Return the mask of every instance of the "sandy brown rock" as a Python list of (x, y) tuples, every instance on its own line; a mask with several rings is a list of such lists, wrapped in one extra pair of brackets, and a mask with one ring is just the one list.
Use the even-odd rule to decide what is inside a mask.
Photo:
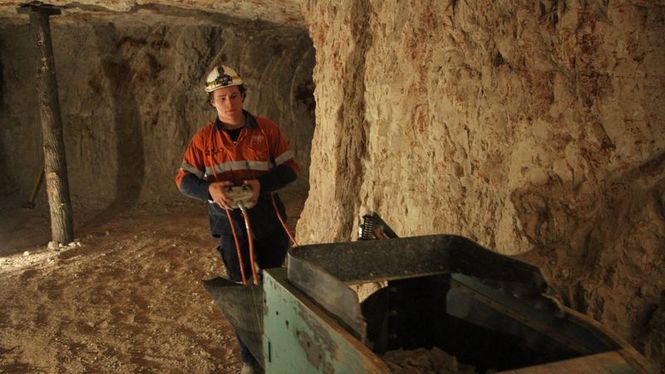
[[(0, 256), (0, 372), (11, 373), (42, 372), (48, 373), (170, 371), (233, 373), (239, 371), (240, 363), (233, 331), (206, 293), (199, 281), (224, 273), (213, 240), (207, 237), (206, 219), (202, 211), (172, 207), (169, 211), (124, 213), (107, 221), (92, 223), (86, 228), (79, 230), (81, 247), (53, 250), (37, 247), (31, 248), (30, 253)], [(33, 235), (39, 235), (41, 229), (32, 225)], [(184, 225), (196, 225), (186, 232), (181, 231)]]
[[(135, 15), (151, 18), (155, 18), (172, 15), (177, 17), (208, 18), (213, 18), (217, 15), (221, 15), (250, 20), (261, 20), (281, 24), (295, 26), (302, 26), (303, 20), (299, 0), (279, 0), (275, 1), (255, 0), (234, 1), (230, 0), (205, 0), (171, 1), (116, 0), (108, 1), (99, 1), (87, 0), (77, 1), (56, 0), (42, 2), (62, 8), (66, 12), (82, 18), (98, 17), (107, 17), (120, 14), (124, 16)], [(5, 18), (7, 22), (16, 22), (17, 14), (15, 9), (27, 1), (5, 1), (0, 4), (0, 18)]]
[[(662, 186), (665, 179), (665, 97), (663, 92), (665, 71), (665, 15), (662, 7), (649, 2), (617, 2), (545, 1), (530, 3), (466, 1), (387, 2), (383, 1), (310, 1), (305, 8), (306, 22), (317, 50), (316, 83), (317, 129), (314, 135), (310, 196), (305, 207), (299, 238), (304, 242), (352, 239), (359, 215), (374, 209), (402, 236), (443, 233), (462, 234), (502, 253), (517, 254), (533, 251), (565, 303), (591, 315), (628, 338), (640, 349), (647, 345), (654, 360), (661, 356), (663, 333), (648, 333), (646, 327), (658, 314), (665, 287), (665, 215)], [(657, 341), (644, 343), (645, 333)]]

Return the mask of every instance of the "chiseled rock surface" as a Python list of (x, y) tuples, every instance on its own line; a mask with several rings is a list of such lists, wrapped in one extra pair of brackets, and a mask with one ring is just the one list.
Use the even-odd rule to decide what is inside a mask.
[[(653, 358), (663, 357), (663, 303), (665, 284), (665, 43), (665, 8), (648, 2), (533, 1), (308, 1), (303, 12), (318, 55), (314, 71), (317, 125), (312, 146), (311, 191), (297, 229), (300, 242), (352, 240), (360, 214), (375, 210), (402, 236), (438, 233), (462, 234), (506, 255), (532, 252), (566, 303), (608, 324)], [(647, 326), (659, 326), (646, 342)]]
[[(207, 18), (215, 14), (250, 20), (261, 20), (291, 26), (303, 26), (303, 19), (299, 0), (275, 0), (271, 1), (261, 0), (196, 0), (180, 1), (166, 0), (152, 1), (130, 0), (104, 0), (100, 1), (88, 0), (73, 1), (61, 0), (54, 0), (41, 2), (60, 7), (71, 16), (79, 15), (79, 18), (135, 14), (141, 17), (153, 17), (161, 15), (188, 16), (203, 18)], [(29, 1), (3, 1), (0, 5), (0, 18), (16, 19), (16, 7)]]

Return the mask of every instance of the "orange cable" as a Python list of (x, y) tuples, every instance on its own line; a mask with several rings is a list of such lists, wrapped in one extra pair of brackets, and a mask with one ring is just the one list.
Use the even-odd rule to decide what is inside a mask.
[(298, 246), (298, 244), (294, 237), (293, 233), (288, 225), (283, 219), (276, 204), (274, 193), (271, 193), (271, 197), (273, 206), (275, 210), (276, 214), (278, 218), (289, 238), (294, 246)]
[[(244, 271), (244, 264), (242, 258), (242, 256), (238, 239), (234, 224), (228, 209), (225, 209), (231, 228), (236, 248), (238, 259), (243, 285), (247, 285), (247, 280)], [(250, 257), (251, 255), (251, 251), (250, 249)]]
[(258, 278), (254, 262), (254, 245), (252, 235), (251, 227), (247, 210), (243, 208), (242, 211), (246, 228), (248, 238), (249, 246), (250, 264), (252, 272), (253, 280), (254, 285), (258, 285)]

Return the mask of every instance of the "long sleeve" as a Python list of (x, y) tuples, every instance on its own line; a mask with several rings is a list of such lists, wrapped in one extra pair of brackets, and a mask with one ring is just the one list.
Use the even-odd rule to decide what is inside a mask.
[(259, 178), (262, 192), (271, 192), (279, 189), (296, 180), (299, 172), (299, 166), (291, 150), (288, 143), (277, 126), (271, 123), (270, 134), (270, 155), (272, 163), (275, 165), (270, 171)]
[(178, 173), (183, 173), (182, 177), (180, 177), (180, 183), (178, 186), (180, 191), (185, 195), (189, 197), (201, 200), (206, 200), (210, 199), (208, 189), (209, 184), (207, 181), (200, 179), (195, 175), (191, 173), (187, 172), (180, 169)]
[(203, 159), (204, 153), (196, 140), (201, 138), (198, 133), (191, 141), (184, 155), (182, 163), (176, 175), (175, 182), (181, 192), (185, 195), (189, 197), (201, 200), (209, 200), (208, 187), (209, 183), (204, 179), (205, 171), (205, 165)]
[(272, 192), (278, 190), (297, 179), (297, 175), (291, 166), (284, 164), (276, 166), (267, 173), (258, 178), (261, 186), (261, 192)]

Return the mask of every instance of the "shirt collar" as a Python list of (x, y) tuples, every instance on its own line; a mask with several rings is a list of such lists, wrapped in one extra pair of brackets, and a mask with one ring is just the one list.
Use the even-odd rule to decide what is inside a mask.
[[(250, 129), (258, 128), (258, 123), (254, 116), (249, 112), (243, 109), (243, 112), (245, 116), (245, 127), (249, 128)], [(219, 130), (223, 130), (222, 122), (220, 121), (219, 117), (216, 117), (214, 124), (217, 129)]]

